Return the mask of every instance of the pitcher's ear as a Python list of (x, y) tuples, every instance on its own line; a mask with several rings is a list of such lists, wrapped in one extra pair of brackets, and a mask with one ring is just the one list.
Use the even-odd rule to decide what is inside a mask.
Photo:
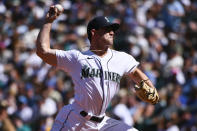
[(93, 29), (91, 31), (91, 35), (94, 36), (95, 35), (95, 31), (97, 30)]

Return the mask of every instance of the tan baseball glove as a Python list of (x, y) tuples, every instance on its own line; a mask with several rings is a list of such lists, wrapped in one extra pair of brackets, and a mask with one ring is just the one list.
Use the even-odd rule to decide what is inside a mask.
[(156, 89), (154, 87), (150, 87), (146, 82), (146, 80), (142, 80), (140, 83), (140, 86), (135, 85), (135, 87), (136, 95), (142, 100), (149, 103), (154, 104), (158, 103), (159, 101), (159, 96)]

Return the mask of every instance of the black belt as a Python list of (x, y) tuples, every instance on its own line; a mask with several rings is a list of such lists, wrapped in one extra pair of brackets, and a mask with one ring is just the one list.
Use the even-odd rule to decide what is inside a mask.
[[(104, 115), (103, 117), (99, 117), (93, 116), (89, 119), (92, 121), (94, 121), (99, 123), (104, 119)], [(80, 112), (81, 116), (85, 117), (89, 114), (87, 112), (83, 111)]]

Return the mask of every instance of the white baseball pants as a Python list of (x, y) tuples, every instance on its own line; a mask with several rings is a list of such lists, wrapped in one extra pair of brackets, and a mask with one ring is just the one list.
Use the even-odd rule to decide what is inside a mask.
[(69, 104), (69, 105), (64, 106), (60, 111), (57, 116), (52, 127), (51, 131), (138, 131), (138, 130), (124, 123), (124, 122), (113, 119), (107, 116), (103, 117), (105, 118), (100, 123), (88, 120), (87, 118), (80, 115), (79, 113), (81, 110), (78, 105)]

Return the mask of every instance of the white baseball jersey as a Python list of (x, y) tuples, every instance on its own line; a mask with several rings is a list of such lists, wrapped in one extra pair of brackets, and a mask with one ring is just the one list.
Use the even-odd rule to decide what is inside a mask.
[[(123, 52), (116, 51), (111, 49), (108, 49), (107, 53), (104, 57), (100, 57), (95, 54), (89, 50), (85, 52), (81, 52), (76, 50), (64, 51), (60, 50), (56, 50), (57, 63), (57, 67), (62, 69), (66, 72), (71, 76), (75, 86), (74, 88), (75, 92), (74, 98), (76, 103), (85, 111), (92, 115), (99, 116), (104, 116), (106, 109), (112, 98), (119, 90), (120, 81), (121, 77), (125, 74), (130, 73), (138, 66), (139, 62), (136, 61), (132, 56), (127, 54)], [(62, 117), (64, 113), (60, 113), (59, 117)], [(60, 111), (63, 112), (65, 111)], [(69, 114), (71, 113), (66, 113)], [(69, 116), (64, 116), (67, 117)]]

